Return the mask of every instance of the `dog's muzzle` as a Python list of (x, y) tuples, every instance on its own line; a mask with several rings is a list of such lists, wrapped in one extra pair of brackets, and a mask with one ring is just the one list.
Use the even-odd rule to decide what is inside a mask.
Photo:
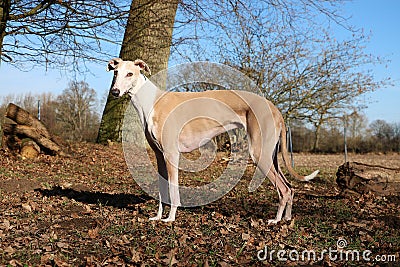
[(114, 89), (111, 89), (111, 95), (113, 95), (115, 97), (119, 97), (120, 93), (120, 90), (116, 88), (112, 88)]

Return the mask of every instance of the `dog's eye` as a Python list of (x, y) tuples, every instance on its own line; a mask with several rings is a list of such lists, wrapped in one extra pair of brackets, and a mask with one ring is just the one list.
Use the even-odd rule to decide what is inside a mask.
[(130, 73), (127, 73), (126, 77), (130, 77), (133, 76), (133, 73), (129, 72)]

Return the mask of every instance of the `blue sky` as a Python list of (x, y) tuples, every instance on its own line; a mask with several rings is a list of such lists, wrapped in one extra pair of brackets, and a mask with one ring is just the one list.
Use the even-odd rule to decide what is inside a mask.
[(350, 20), (350, 24), (357, 26), (355, 27), (363, 28), (366, 34), (371, 33), (370, 41), (365, 50), (368, 53), (386, 58), (391, 61), (386, 66), (374, 66), (373, 71), (375, 77), (380, 78), (390, 77), (395, 85), (386, 88), (382, 88), (372, 93), (365, 96), (366, 100), (371, 102), (365, 112), (370, 122), (377, 119), (383, 119), (389, 122), (400, 122), (400, 105), (399, 107), (400, 94), (400, 31), (397, 26), (400, 25), (400, 18), (399, 14), (400, 8), (400, 1), (394, 0), (384, 0), (380, 1), (372, 0), (358, 0), (345, 4), (344, 11), (347, 16), (351, 16)]
[[(396, 85), (386, 88), (382, 88), (365, 96), (365, 100), (369, 101), (368, 107), (365, 112), (370, 122), (377, 119), (383, 119), (389, 122), (400, 122), (400, 31), (397, 26), (400, 25), (400, 17), (398, 13), (400, 10), (400, 1), (394, 0), (384, 0), (380, 1), (372, 0), (354, 0), (356, 1), (346, 3), (343, 8), (344, 16), (351, 16), (350, 20), (350, 24), (364, 29), (365, 33), (371, 33), (370, 41), (365, 51), (374, 55), (384, 57), (390, 60), (386, 67), (382, 66), (377, 66), (373, 67), (373, 74), (379, 79), (390, 77)], [(2, 62), (0, 69), (0, 97), (11, 93), (18, 94), (30, 92), (34, 93), (51, 92), (58, 94), (67, 86), (70, 79), (66, 73), (42, 69), (37, 68), (28, 72), (22, 72)], [(77, 77), (78, 80), (86, 80), (92, 88), (97, 91), (99, 98), (103, 98), (109, 88), (113, 76), (109, 73), (105, 72), (105, 68), (107, 59), (105, 59), (104, 65), (91, 65), (93, 74), (87, 74), (81, 77)], [(338, 37), (342, 34), (340, 28), (337, 33)]]

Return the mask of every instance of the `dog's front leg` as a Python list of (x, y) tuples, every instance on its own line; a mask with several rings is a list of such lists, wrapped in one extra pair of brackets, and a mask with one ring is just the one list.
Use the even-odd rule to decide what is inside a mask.
[(164, 222), (170, 222), (175, 221), (176, 214), (177, 208), (181, 205), (180, 200), (179, 188), (178, 179), (178, 172), (179, 156), (179, 152), (178, 152), (166, 155), (166, 160), (165, 160), (168, 172), (168, 184), (170, 196), (171, 204), (170, 212), (168, 218), (161, 220)]
[(154, 217), (149, 218), (149, 220), (153, 221), (158, 220), (160, 220), (162, 217), (163, 211), (163, 207), (161, 193), (159, 193), (159, 208), (156, 216)]
[(168, 175), (167, 168), (164, 156), (162, 152), (157, 149), (154, 149), (156, 155), (158, 171), (159, 183), (159, 208), (156, 216), (155, 217), (151, 217), (150, 220), (161, 220), (163, 212), (163, 203), (169, 203), (168, 194)]
[(168, 180), (161, 175), (159, 173), (159, 206), (157, 214), (155, 217), (151, 217), (150, 220), (161, 220), (163, 212), (163, 207), (164, 203), (168, 203)]

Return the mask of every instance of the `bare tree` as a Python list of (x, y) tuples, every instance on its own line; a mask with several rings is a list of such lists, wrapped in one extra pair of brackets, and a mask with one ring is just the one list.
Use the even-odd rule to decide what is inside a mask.
[[(339, 15), (336, 8), (340, 1), (288, 1), (284, 3), (270, 0), (250, 4), (237, 1), (223, 1), (216, 5), (225, 12), (218, 11), (215, 7), (209, 13), (218, 15), (214, 23), (221, 27), (213, 32), (216, 42), (200, 52), (196, 53), (197, 57), (209, 56), (232, 66), (238, 69), (254, 80), (264, 95), (279, 106), (287, 120), (302, 119), (313, 125), (315, 129), (314, 150), (318, 149), (321, 127), (330, 120), (343, 116), (349, 110), (360, 108), (364, 105), (359, 96), (377, 89), (389, 80), (376, 80), (371, 72), (367, 68), (373, 64), (380, 64), (386, 61), (369, 55), (364, 52), (363, 48), (368, 39), (363, 33), (347, 25), (347, 20)], [(350, 39), (338, 41), (332, 37), (326, 24), (333, 22), (349, 30), (352, 35)]]
[(92, 1), (76, 0), (65, 1), (61, 0), (0, 0), (0, 59), (6, 61), (19, 64), (13, 64), (20, 68), (30, 68), (35, 65), (46, 66), (53, 66), (63, 69), (73, 68), (83, 66), (82, 61), (87, 60), (103, 60), (105, 54), (111, 55), (105, 44), (120, 44), (128, 12), (129, 1), (111, 1), (96, 0)]
[(348, 150), (350, 151), (357, 152), (361, 152), (362, 148), (362, 144), (363, 140), (367, 137), (367, 132), (368, 120), (365, 114), (355, 111), (354, 112), (344, 118), (345, 120), (346, 133), (348, 141)]
[(384, 120), (376, 120), (372, 122), (371, 122), (370, 126), (369, 126), (371, 130), (372, 138), (374, 141), (374, 145), (376, 150), (386, 152), (390, 151), (398, 145), (393, 143), (395, 139), (396, 131), (394, 125), (393, 125), (389, 123)]
[(57, 99), (55, 111), (59, 129), (58, 130), (62, 129), (61, 135), (66, 139), (77, 141), (84, 141), (94, 140), (99, 120), (97, 113), (95, 111), (97, 102), (95, 90), (89, 87), (87, 83), (83, 81), (79, 82), (73, 81), (75, 82), (70, 82), (69, 87), (63, 90), (62, 94)]
[(393, 123), (392, 127), (393, 127), (394, 132), (394, 136), (392, 144), (392, 150), (395, 152), (400, 153), (400, 122), (396, 122), (398, 123)]

